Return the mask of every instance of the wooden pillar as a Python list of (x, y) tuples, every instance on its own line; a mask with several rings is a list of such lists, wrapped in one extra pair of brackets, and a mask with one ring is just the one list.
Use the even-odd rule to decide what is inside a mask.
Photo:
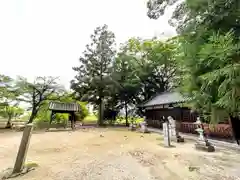
[(52, 120), (53, 122), (53, 117), (55, 114), (55, 112), (51, 111), (50, 117), (49, 126), (47, 129), (48, 130), (51, 126)]
[(49, 121), (50, 126), (53, 120), (53, 116), (55, 115), (55, 112), (51, 112), (50, 119), (50, 123)]
[(71, 127), (73, 131), (74, 129), (75, 116), (74, 113), (71, 113)]
[(27, 124), (24, 129), (21, 141), (18, 152), (14, 167), (13, 172), (13, 173), (17, 173), (21, 172), (22, 169), (24, 164), (27, 152), (29, 145), (30, 140), (32, 132), (33, 124)]

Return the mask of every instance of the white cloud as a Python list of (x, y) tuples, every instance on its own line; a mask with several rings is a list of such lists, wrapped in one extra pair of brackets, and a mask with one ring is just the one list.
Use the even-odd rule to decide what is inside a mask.
[(92, 33), (95, 27), (104, 24), (108, 24), (110, 29), (115, 33), (118, 44), (125, 41), (132, 36), (151, 37), (162, 32), (169, 34), (173, 34), (174, 30), (168, 25), (166, 17), (162, 17), (158, 21), (149, 19), (146, 14), (146, 0), (89, 0), (85, 1), (81, 0), (0, 0), (0, 64), (0, 73), (14, 76), (19, 75), (27, 77), (32, 79), (34, 76), (45, 75), (60, 76), (62, 82), (65, 86), (69, 87), (69, 81), (73, 78), (74, 74), (72, 67), (78, 64), (78, 60), (85, 46), (89, 41), (89, 37)]

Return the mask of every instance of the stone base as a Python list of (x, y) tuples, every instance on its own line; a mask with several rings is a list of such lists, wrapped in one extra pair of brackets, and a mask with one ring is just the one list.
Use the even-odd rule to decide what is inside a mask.
[(149, 133), (149, 130), (147, 129), (140, 129), (140, 132), (143, 133)]
[(177, 138), (177, 142), (179, 143), (184, 142), (184, 138), (180, 136), (178, 137)]
[(199, 141), (195, 144), (195, 148), (198, 150), (200, 150), (208, 152), (214, 152), (215, 150), (214, 146), (212, 145), (207, 141)]
[(25, 125), (17, 125), (19, 126), (15, 126), (14, 129), (17, 131), (23, 131), (25, 127)]
[(38, 167), (38, 164), (34, 163), (28, 163), (30, 164), (25, 164), (22, 169), (19, 173), (13, 173), (13, 168), (8, 168), (5, 170), (1, 172), (0, 173), (0, 178), (1, 180), (6, 179), (14, 178), (20, 176), (21, 176), (33, 170), (35, 170), (36, 167)]
[(130, 131), (135, 131), (136, 130), (136, 126), (134, 125), (130, 125), (129, 128)]
[(165, 148), (175, 148), (177, 146), (171, 145), (167, 146), (169, 145), (167, 145), (162, 146)]
[(70, 128), (50, 128), (46, 129), (46, 132), (51, 132), (64, 131), (71, 131), (74, 129)]
[(179, 143), (183, 143), (184, 142), (184, 138), (180, 136), (178, 137), (170, 137), (171, 141)]

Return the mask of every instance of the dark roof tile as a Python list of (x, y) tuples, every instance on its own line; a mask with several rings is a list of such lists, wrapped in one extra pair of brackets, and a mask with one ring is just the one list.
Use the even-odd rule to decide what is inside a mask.
[(175, 103), (185, 102), (191, 99), (188, 99), (190, 98), (184, 96), (178, 92), (165, 92), (167, 93), (162, 93), (156, 96), (150, 100), (146, 102), (143, 106), (144, 107), (160, 105)]
[(78, 112), (81, 110), (80, 105), (77, 103), (70, 103), (54, 102), (50, 102), (49, 105), (49, 110), (63, 111), (67, 111)]

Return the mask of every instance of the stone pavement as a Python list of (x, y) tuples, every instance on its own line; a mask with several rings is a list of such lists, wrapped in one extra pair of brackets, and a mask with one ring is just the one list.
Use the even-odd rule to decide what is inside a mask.
[[(232, 143), (218, 140), (213, 140), (215, 139), (208, 138), (208, 141), (213, 144), (213, 145), (217, 147), (230, 148), (234, 150), (236, 150), (240, 151), (240, 145), (239, 147), (236, 143)], [(183, 138), (187, 140), (187, 139), (192, 140), (197, 140), (198, 136), (193, 134), (181, 133), (180, 134)], [(161, 129), (153, 128), (148, 127), (148, 130), (151, 132), (163, 134), (163, 131)]]

